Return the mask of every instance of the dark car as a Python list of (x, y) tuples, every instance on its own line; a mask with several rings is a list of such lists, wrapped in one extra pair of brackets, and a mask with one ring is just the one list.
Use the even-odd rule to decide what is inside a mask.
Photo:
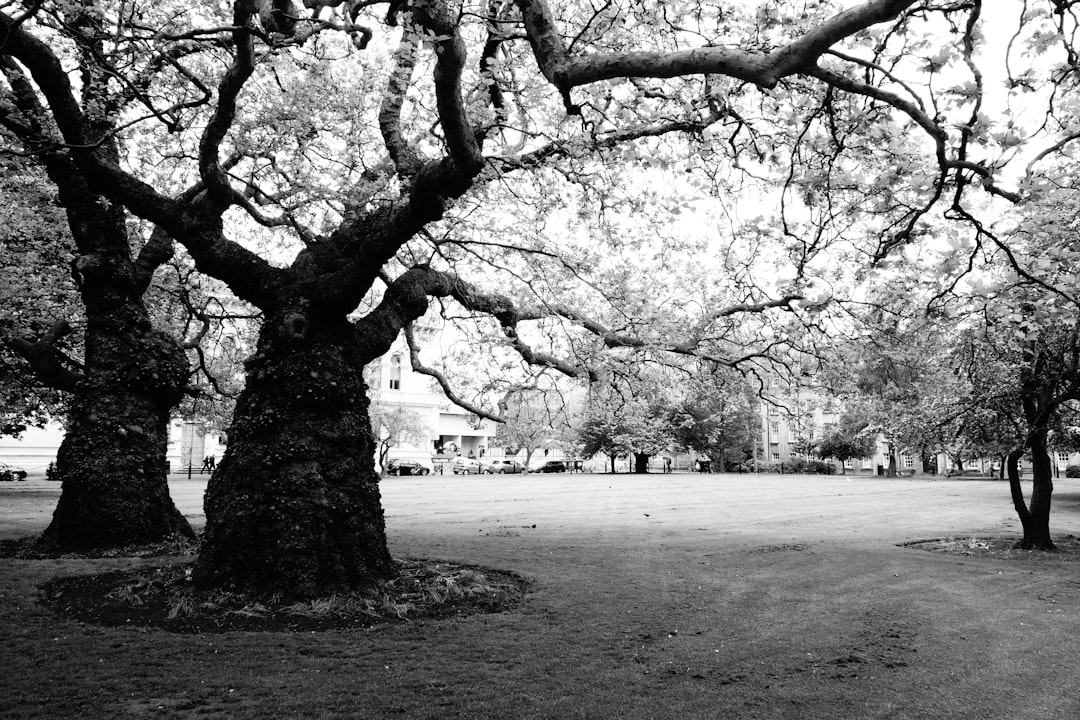
[(22, 481), (26, 479), (28, 474), (26, 470), (22, 468), (10, 465), (6, 463), (0, 462), (0, 481)]
[(492, 474), (520, 473), (524, 471), (522, 464), (514, 460), (506, 459), (499, 459), (481, 463), (481, 469), (483, 473)]
[(387, 463), (386, 472), (389, 475), (426, 475), (430, 473), (430, 469), (416, 461), (405, 459), (392, 459)]
[(531, 472), (546, 473), (559, 473), (568, 471), (567, 470), (566, 462), (556, 460), (554, 461), (547, 461)]

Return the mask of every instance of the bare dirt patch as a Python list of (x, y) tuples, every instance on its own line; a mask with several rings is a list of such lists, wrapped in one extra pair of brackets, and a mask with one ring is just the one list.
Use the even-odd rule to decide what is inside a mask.
[(398, 577), (371, 591), (334, 595), (309, 600), (293, 601), (274, 596), (257, 596), (223, 591), (201, 592), (191, 587), (189, 560), (151, 568), (60, 578), (41, 586), (41, 603), (56, 613), (94, 625), (152, 627), (179, 633), (199, 633), (235, 631), (298, 632), (329, 631), (370, 627), (381, 623), (443, 618), (504, 611), (515, 607), (525, 594), (525, 581), (515, 574), (489, 568), (423, 560), (400, 560)]
[(1072, 534), (1054, 540), (1057, 550), (1051, 552), (1018, 548), (1016, 536), (1003, 537), (999, 536), (961, 536), (922, 540), (905, 543), (900, 546), (924, 551), (972, 557), (1047, 563), (1080, 561), (1080, 538)]
[(189, 576), (198, 545), (181, 540), (86, 555), (52, 553), (32, 539), (0, 542), (0, 556), (24, 559), (61, 558), (160, 558), (161, 563), (136, 569), (54, 578), (40, 587), (40, 603), (61, 616), (99, 626), (157, 628), (179, 633), (207, 633), (231, 631), (299, 632), (328, 631), (371, 627), (377, 624), (501, 612), (517, 606), (525, 595), (526, 580), (513, 573), (485, 567), (419, 559), (399, 560), (397, 577), (371, 590), (306, 600), (290, 600), (276, 595), (262, 596), (224, 591), (200, 591), (193, 587)]

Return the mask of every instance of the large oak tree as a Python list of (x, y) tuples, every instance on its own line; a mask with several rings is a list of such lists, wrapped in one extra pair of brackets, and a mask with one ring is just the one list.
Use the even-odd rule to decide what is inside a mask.
[[(154, 327), (144, 298), (156, 270), (172, 256), (172, 241), (159, 232), (143, 245), (130, 236), (127, 210), (97, 191), (60, 140), (52, 120), (23, 69), (7, 55), (0, 56), (0, 67), (10, 90), (0, 110), (0, 124), (19, 145), (32, 154), (55, 187), (59, 203), (66, 215), (67, 232), (53, 228), (54, 237), (36, 241), (47, 251), (58, 252), (69, 233), (76, 255), (69, 266), (85, 315), (81, 363), (61, 351), (60, 342), (73, 328), (63, 315), (50, 319), (48, 328), (24, 337), (14, 328), (6, 343), (24, 358), (42, 385), (70, 396), (64, 416), (67, 431), (58, 452), (54, 478), (62, 481), (62, 494), (44, 539), (61, 550), (77, 550), (154, 542), (178, 535), (194, 538), (193, 530), (169, 497), (164, 463), (170, 415), (188, 382), (189, 365), (180, 342)], [(73, 118), (82, 133), (97, 138), (98, 152), (116, 162), (119, 149), (110, 138), (113, 123), (96, 112)], [(82, 100), (85, 106), (104, 99), (105, 89), (89, 75), (84, 80)], [(47, 208), (32, 211), (24, 224), (39, 226)], [(47, 294), (41, 293), (39, 309), (48, 318)], [(90, 56), (98, 41), (90, 39), (82, 54)], [(86, 18), (78, 17), (74, 25), (87, 33)]]

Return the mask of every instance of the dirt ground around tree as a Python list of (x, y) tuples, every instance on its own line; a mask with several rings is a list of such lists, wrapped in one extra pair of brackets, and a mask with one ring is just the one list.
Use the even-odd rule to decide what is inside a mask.
[[(625, 718), (1080, 718), (1080, 481), (1060, 479), (1055, 490), (1052, 528), (1062, 553), (1008, 552), (1005, 539), (1019, 536), (1006, 483), (991, 480), (747, 475), (586, 475), (388, 477), (382, 485), (391, 550), (399, 558), (431, 558), (509, 570), (529, 581), (524, 602), (507, 611), (338, 632), (179, 634), (144, 628), (102, 628), (55, 615), (40, 605), (40, 585), (56, 577), (152, 565), (147, 558), (0, 560), (0, 641), (5, 657), (0, 692), (0, 717)], [(41, 480), (0, 485), (0, 538), (19, 537), (45, 528), (59, 489)], [(174, 478), (170, 485), (178, 506), (198, 528), (205, 480)]]

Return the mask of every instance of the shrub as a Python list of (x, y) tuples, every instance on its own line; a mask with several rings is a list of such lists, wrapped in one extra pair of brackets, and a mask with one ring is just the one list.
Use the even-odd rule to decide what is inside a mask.
[(1070, 465), (1066, 467), (1066, 472), (1065, 474), (1067, 478), (1080, 478), (1080, 465)]
[(816, 460), (807, 461), (799, 458), (778, 462), (774, 462), (763, 465), (759, 468), (761, 472), (780, 474), (832, 474), (836, 471), (832, 462)]

